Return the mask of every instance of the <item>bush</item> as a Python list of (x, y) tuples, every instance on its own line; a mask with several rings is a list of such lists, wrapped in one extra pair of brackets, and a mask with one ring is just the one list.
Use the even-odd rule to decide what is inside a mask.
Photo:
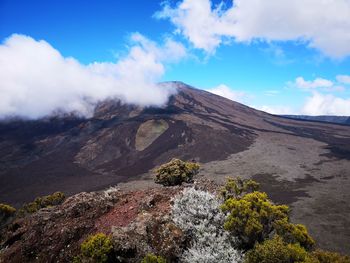
[[(6, 204), (0, 203), (0, 229), (1, 231), (1, 227), (9, 222), (15, 214), (16, 213), (16, 209), (11, 206)], [(0, 240), (2, 239), (0, 233)]]
[(174, 203), (172, 209), (172, 216), (173, 220), (182, 230), (188, 234), (191, 239), (191, 246), (184, 253), (181, 261), (190, 263), (201, 262), (216, 262), (220, 263), (229, 262), (238, 262), (241, 257), (239, 251), (236, 250), (233, 245), (235, 240), (223, 229), (223, 225), (225, 216), (220, 210), (220, 204), (216, 197), (210, 193), (190, 188), (185, 190), (174, 199)]
[(341, 255), (339, 253), (331, 252), (320, 250), (316, 250), (311, 253), (312, 257), (316, 259), (318, 263), (350, 263), (350, 257)]
[(7, 218), (14, 215), (16, 213), (16, 209), (11, 206), (6, 204), (0, 203), (0, 217)]
[(154, 255), (155, 254), (150, 253), (146, 255), (141, 262), (142, 263), (166, 263), (166, 261), (163, 257)]
[(24, 206), (20, 209), (20, 214), (23, 215), (27, 213), (31, 214), (36, 212), (41, 209), (44, 208), (61, 204), (64, 200), (65, 199), (65, 195), (61, 192), (56, 192), (51, 195), (49, 195), (41, 197), (37, 197), (33, 202), (26, 204), (22, 205)]
[(267, 240), (260, 244), (257, 243), (253, 249), (247, 252), (245, 259), (245, 263), (273, 263), (277, 262), (282, 263), (345, 263), (350, 263), (350, 257), (341, 255), (337, 253), (319, 250), (308, 252), (302, 247), (298, 244), (289, 244), (284, 241), (282, 237), (276, 235), (273, 239)]
[(225, 185), (222, 189), (220, 194), (223, 199), (226, 200), (230, 198), (238, 198), (245, 194), (259, 190), (260, 185), (256, 181), (248, 179), (242, 179), (239, 177), (235, 178), (229, 178), (227, 179), (227, 183)]
[(98, 234), (90, 236), (81, 244), (81, 257), (79, 258), (87, 259), (93, 262), (99, 263), (108, 262), (111, 258), (111, 256), (113, 251), (113, 247), (111, 239), (109, 237), (102, 233), (98, 233)]
[(289, 222), (288, 222), (287, 218), (284, 218), (284, 219), (276, 221), (274, 226), (276, 230), (277, 234), (278, 234), (283, 237), (284, 241), (288, 243), (298, 243), (307, 250), (311, 250), (314, 246), (315, 242), (309, 234), (305, 226), (300, 224), (293, 224)]
[(231, 198), (227, 199), (221, 207), (224, 212), (229, 212), (224, 224), (224, 228), (230, 232), (239, 239), (241, 248), (246, 249), (252, 248), (256, 242), (261, 242), (265, 240), (274, 229), (274, 222), (283, 219), (288, 219), (288, 214), (289, 210), (288, 206), (282, 205), (275, 205), (271, 202), (269, 200), (266, 193), (258, 192), (255, 192), (244, 195), (242, 198), (238, 199)]
[(196, 163), (190, 162), (185, 162), (178, 159), (173, 159), (167, 163), (162, 165), (155, 170), (155, 183), (161, 184), (165, 186), (169, 186), (180, 185), (184, 182), (189, 183), (193, 181), (193, 176), (197, 174), (200, 166)]
[(245, 258), (245, 263), (295, 263), (300, 263), (307, 262), (309, 263), (314, 262), (310, 257), (306, 251), (298, 244), (286, 244), (280, 236), (276, 235), (273, 239), (267, 240), (262, 243), (257, 243), (252, 250), (248, 251)]
[(47, 207), (61, 204), (64, 201), (65, 197), (64, 193), (60, 192), (55, 192), (54, 194), (46, 196), (39, 198), (39, 202), (41, 207)]

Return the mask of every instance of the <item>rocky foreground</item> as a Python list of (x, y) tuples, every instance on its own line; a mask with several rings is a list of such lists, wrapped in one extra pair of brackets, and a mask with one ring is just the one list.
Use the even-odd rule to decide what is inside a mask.
[[(83, 192), (68, 198), (60, 205), (48, 208), (44, 208), (35, 213), (16, 220), (11, 224), (3, 228), (1, 235), (2, 248), (0, 262), (70, 262), (80, 252), (80, 245), (89, 235), (97, 233), (104, 233), (113, 237), (114, 247), (119, 247), (119, 254), (123, 262), (139, 262), (146, 253), (156, 251), (171, 260), (179, 256), (186, 241), (182, 232), (170, 219), (169, 214), (171, 206), (171, 199), (185, 187), (177, 186), (168, 188), (157, 188), (140, 191), (123, 191), (117, 188), (111, 188), (104, 191), (94, 192)], [(203, 180), (198, 186), (215, 192), (215, 186)]]
[[(350, 257), (318, 249), (314, 239), (309, 235), (305, 226), (290, 222), (288, 206), (275, 204), (268, 199), (266, 193), (257, 191), (260, 185), (253, 180), (228, 179), (224, 188), (207, 179), (200, 179), (192, 183), (184, 183), (179, 186), (157, 187), (144, 190), (122, 190), (116, 187), (96, 192), (81, 192), (62, 201), (63, 193), (58, 193), (40, 198), (26, 205), (11, 216), (3, 217), (6, 205), (2, 204), (0, 222), (0, 262), (71, 262), (75, 263), (130, 262), (152, 263), (179, 262), (258, 263), (262, 262), (271, 263), (350, 263)], [(53, 204), (58, 200), (59, 205), (47, 205)], [(41, 204), (49, 207), (40, 208)], [(176, 182), (172, 179), (166, 182)]]

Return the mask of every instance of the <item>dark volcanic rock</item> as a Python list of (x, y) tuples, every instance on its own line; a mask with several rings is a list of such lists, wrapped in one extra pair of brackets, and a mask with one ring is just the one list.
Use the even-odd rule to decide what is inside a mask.
[(2, 242), (1, 246), (5, 249), (2, 256), (3, 262), (68, 262), (79, 247), (79, 241), (81, 237), (93, 231), (96, 219), (107, 212), (118, 199), (117, 192), (107, 196), (102, 193), (87, 193), (83, 192), (67, 199), (62, 205), (49, 208), (45, 208), (31, 215), (17, 219), (10, 225), (6, 228), (2, 230)]
[[(326, 157), (350, 160), (350, 127), (331, 124), (293, 120), (264, 113), (216, 95), (190, 87), (180, 82), (173, 82), (177, 87), (177, 94), (170, 97), (168, 104), (160, 108), (142, 108), (132, 105), (124, 105), (117, 101), (106, 101), (97, 105), (94, 116), (88, 119), (81, 119), (70, 116), (50, 118), (33, 121), (8, 121), (0, 124), (0, 201), (19, 207), (25, 202), (32, 201), (35, 197), (50, 194), (56, 191), (61, 191), (68, 195), (84, 191), (98, 190), (122, 182), (135, 179), (140, 175), (146, 173), (156, 166), (175, 158), (187, 160), (195, 160), (201, 163), (224, 160), (235, 154), (245, 151), (256, 142), (270, 144), (266, 138), (276, 136), (271, 142), (278, 146), (278, 141), (287, 141), (294, 136), (299, 143), (292, 145), (297, 156), (303, 154), (308, 150), (303, 148), (310, 139), (327, 144), (325, 148), (329, 150)], [(281, 166), (286, 161), (281, 159)], [(261, 152), (261, 159), (265, 153)]]
[(80, 244), (89, 234), (102, 233), (113, 236), (114, 248), (119, 259), (123, 262), (139, 262), (144, 255), (153, 251), (161, 252), (171, 262), (175, 262), (178, 255), (182, 253), (182, 244), (186, 241), (180, 229), (173, 224), (169, 217), (171, 198), (183, 188), (180, 187), (152, 189), (142, 191), (123, 192), (116, 188), (112, 188), (101, 192), (80, 193), (69, 198), (62, 204), (51, 208), (44, 208), (33, 214), (16, 220), (5, 228), (1, 229), (0, 262), (12, 262), (17, 263), (34, 262), (72, 262), (73, 257), (78, 255), (80, 251)]
[[(205, 92), (193, 89), (183, 84), (177, 83), (178, 89), (178, 94), (171, 97), (168, 104), (162, 108), (141, 108), (130, 105), (124, 105), (116, 101), (109, 101), (99, 104), (96, 108), (94, 117), (89, 119), (79, 119), (71, 116), (51, 118), (33, 121), (14, 121), (0, 124), (0, 181), (3, 182), (0, 187), (0, 200), (18, 207), (25, 202), (29, 202), (37, 196), (46, 195), (58, 190), (68, 195), (83, 191), (101, 189), (107, 186), (131, 179), (174, 157), (187, 160), (194, 159), (200, 162), (206, 162), (225, 158), (229, 155), (246, 149), (253, 142), (255, 135), (251, 129), (231, 121), (241, 117), (248, 118), (250, 114), (256, 114), (256, 111), (239, 104)], [(166, 129), (157, 132), (158, 127), (152, 125), (142, 133), (138, 132), (142, 124), (146, 123), (151, 120), (155, 121), (150, 123), (165, 123)], [(141, 146), (144, 139), (146, 147), (140, 150), (135, 147), (136, 138)]]

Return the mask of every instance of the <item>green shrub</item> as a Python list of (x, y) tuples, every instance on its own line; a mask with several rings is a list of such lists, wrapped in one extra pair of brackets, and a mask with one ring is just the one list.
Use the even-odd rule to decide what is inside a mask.
[(307, 250), (311, 250), (314, 246), (315, 242), (309, 234), (305, 226), (300, 224), (293, 224), (289, 222), (287, 218), (284, 218), (284, 219), (276, 221), (274, 226), (276, 230), (277, 234), (278, 234), (283, 237), (284, 241), (288, 243), (298, 243)]
[(245, 195), (239, 199), (231, 198), (227, 199), (221, 207), (222, 210), (229, 213), (224, 224), (224, 228), (229, 231), (238, 238), (242, 249), (249, 249), (253, 247), (255, 243), (264, 241), (274, 229), (274, 223), (275, 221), (288, 218), (289, 209), (288, 206), (282, 205), (274, 205), (268, 198), (266, 193), (258, 192), (253, 192)]
[(316, 263), (318, 262), (313, 260), (309, 255), (307, 251), (298, 244), (288, 244), (283, 241), (282, 237), (275, 235), (274, 238), (267, 240), (262, 243), (257, 243), (252, 250), (248, 251), (245, 257), (245, 263), (295, 263), (302, 263), (306, 262), (311, 263), (313, 262)]
[(338, 253), (320, 250), (316, 250), (311, 253), (311, 255), (312, 257), (318, 261), (316, 262), (323, 263), (350, 263), (350, 257), (341, 255)]
[[(103, 233), (99, 233), (88, 237), (81, 245), (81, 254), (80, 258), (87, 259), (93, 262), (99, 263), (108, 262), (108, 261), (111, 257), (111, 255), (113, 251), (113, 247), (111, 239)], [(77, 257), (76, 260), (78, 259)]]
[(184, 182), (189, 183), (193, 181), (193, 176), (197, 174), (200, 166), (196, 163), (190, 162), (185, 162), (178, 159), (173, 159), (167, 163), (162, 165), (155, 170), (155, 183), (161, 184), (165, 186), (169, 186), (180, 185)]
[(284, 242), (293, 244), (298, 243), (307, 250), (312, 249), (315, 243), (311, 236), (309, 235), (305, 226), (298, 224), (293, 224), (289, 222), (289, 210), (288, 206), (282, 205), (275, 205), (267, 197), (266, 193), (258, 192), (259, 184), (252, 180), (244, 180), (240, 178), (234, 179), (230, 177), (222, 190), (221, 195), (225, 201), (221, 208), (225, 212), (229, 213), (224, 225), (225, 229), (233, 233), (234, 236), (237, 236), (240, 242), (241, 248), (246, 249), (252, 248), (256, 242), (261, 242), (268, 238), (270, 234), (274, 232), (283, 238)]
[(302, 247), (298, 244), (289, 244), (284, 241), (282, 237), (276, 235), (273, 239), (267, 240), (262, 243), (257, 243), (252, 250), (249, 250), (246, 254), (245, 263), (276, 263), (274, 262), (283, 263), (350, 263), (350, 256), (343, 256), (337, 253), (319, 250), (308, 252)]
[(23, 215), (27, 213), (31, 214), (36, 212), (42, 208), (44, 208), (61, 204), (64, 200), (65, 199), (65, 195), (61, 192), (56, 192), (51, 195), (49, 195), (41, 197), (37, 197), (34, 201), (27, 204), (22, 205), (24, 206), (20, 209), (20, 214)]
[(42, 197), (41, 200), (40, 205), (43, 207), (47, 207), (61, 204), (64, 201), (65, 197), (64, 193), (60, 192), (55, 192), (54, 194)]
[(150, 253), (148, 254), (142, 259), (141, 263), (166, 263), (166, 261), (163, 257), (154, 255), (155, 254)]
[(256, 181), (248, 179), (243, 179), (239, 177), (235, 178), (227, 178), (227, 181), (225, 185), (222, 189), (220, 193), (221, 197), (225, 200), (229, 199), (230, 198), (236, 198), (240, 197), (244, 194), (245, 194), (259, 190), (260, 185)]
[(0, 217), (7, 218), (15, 214), (16, 213), (16, 209), (11, 206), (6, 204), (0, 203)]

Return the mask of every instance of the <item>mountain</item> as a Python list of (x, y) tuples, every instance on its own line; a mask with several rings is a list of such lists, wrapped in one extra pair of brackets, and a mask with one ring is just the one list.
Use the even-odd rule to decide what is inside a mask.
[(281, 115), (281, 116), (293, 119), (298, 119), (302, 120), (315, 121), (324, 122), (337, 123), (346, 125), (350, 125), (350, 117), (348, 116), (331, 116), (325, 115), (317, 116), (299, 115)]
[(321, 247), (341, 251), (350, 250), (350, 231), (347, 227), (350, 223), (350, 204), (345, 200), (350, 200), (350, 126), (297, 120), (271, 115), (207, 92), (193, 88), (181, 82), (173, 82), (179, 91), (171, 97), (166, 106), (142, 108), (134, 105), (125, 105), (117, 101), (105, 101), (97, 105), (93, 118), (84, 119), (72, 116), (51, 117), (39, 120), (9, 120), (0, 123), (0, 200), (18, 207), (36, 197), (60, 191), (70, 195), (85, 191), (97, 190), (123, 182), (122, 187), (136, 189), (152, 185), (150, 170), (174, 157), (186, 160), (195, 160), (201, 164), (200, 176), (222, 183), (226, 176), (238, 176), (255, 179), (276, 203), (288, 203), (293, 208), (291, 216), (293, 220), (306, 225)]

